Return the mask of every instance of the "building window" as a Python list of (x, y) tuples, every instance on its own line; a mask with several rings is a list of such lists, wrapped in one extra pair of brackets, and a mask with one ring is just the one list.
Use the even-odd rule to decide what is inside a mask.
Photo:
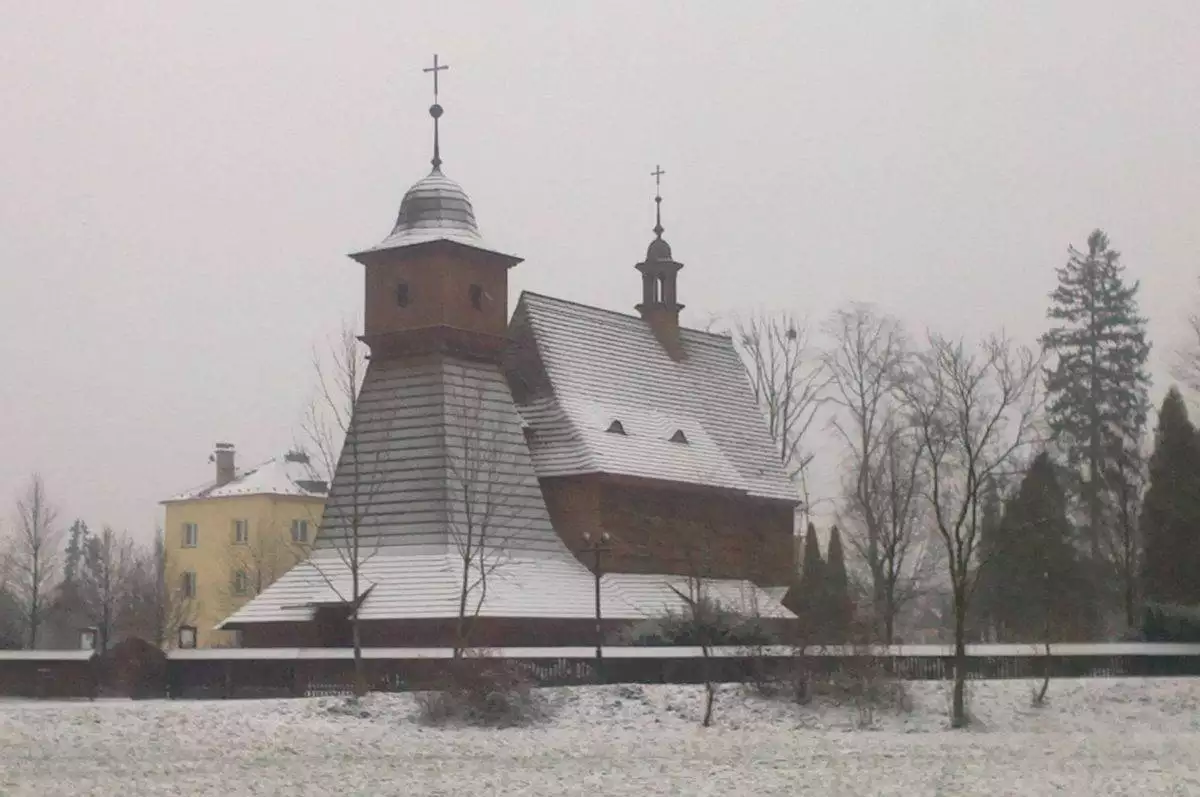
[(293, 543), (304, 543), (308, 542), (308, 520), (293, 520), (291, 523), (291, 538)]
[(235, 595), (245, 595), (249, 589), (249, 578), (245, 570), (238, 570), (234, 572), (232, 582), (233, 591)]
[(472, 307), (476, 310), (482, 310), (483, 291), (480, 285), (472, 284), (469, 288), (469, 296)]
[(233, 542), (237, 545), (243, 545), (248, 544), (248, 521), (244, 519), (238, 519), (233, 521)]
[(678, 430), (671, 436), (670, 441), (672, 442), (685, 444), (688, 443), (688, 439), (682, 430)]
[(189, 548), (197, 547), (198, 541), (198, 524), (189, 522), (182, 525), (182, 547)]
[(399, 307), (408, 307), (410, 300), (410, 292), (408, 283), (401, 283), (397, 284), (395, 291), (396, 302)]
[(179, 634), (178, 647), (186, 649), (194, 649), (197, 644), (197, 635), (195, 626), (186, 625), (179, 627)]
[(606, 431), (614, 434), (625, 435), (626, 433), (622, 423), (618, 420), (613, 420), (607, 428)]
[(186, 571), (181, 574), (181, 593), (184, 598), (195, 598), (197, 593), (197, 579), (195, 571)]

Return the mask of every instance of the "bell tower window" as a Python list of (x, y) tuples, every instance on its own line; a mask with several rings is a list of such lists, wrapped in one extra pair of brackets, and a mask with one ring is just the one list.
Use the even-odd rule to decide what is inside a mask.
[(483, 291), (480, 285), (476, 284), (471, 284), (468, 292), (471, 305), (476, 310), (482, 310)]
[(399, 307), (408, 307), (410, 300), (410, 292), (408, 283), (401, 282), (396, 287), (395, 292), (396, 302)]

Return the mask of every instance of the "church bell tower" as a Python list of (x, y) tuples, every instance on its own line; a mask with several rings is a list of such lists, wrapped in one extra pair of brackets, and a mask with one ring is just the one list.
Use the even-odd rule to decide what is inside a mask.
[(364, 341), (370, 347), (373, 360), (427, 353), (446, 353), (473, 359), (499, 360), (504, 345), (508, 320), (507, 297), (507, 271), (522, 259), (490, 249), (480, 235), (470, 199), (460, 185), (443, 175), (438, 126), (444, 111), (438, 100), (438, 74), (449, 68), (434, 56), (434, 66), (424, 69), (434, 77), (434, 103), (429, 110), (434, 128), (432, 170), (405, 193), (392, 231), (380, 244), (349, 255), (365, 267)]
[(678, 301), (677, 286), (677, 276), (683, 265), (673, 259), (671, 248), (662, 236), (664, 231), (661, 214), (661, 176), (666, 173), (657, 165), (655, 171), (650, 174), (656, 178), (656, 223), (653, 229), (655, 237), (648, 247), (645, 260), (635, 266), (642, 276), (642, 301), (635, 308), (650, 326), (659, 342), (672, 359), (681, 360), (685, 355), (679, 335), (679, 314), (683, 307)]

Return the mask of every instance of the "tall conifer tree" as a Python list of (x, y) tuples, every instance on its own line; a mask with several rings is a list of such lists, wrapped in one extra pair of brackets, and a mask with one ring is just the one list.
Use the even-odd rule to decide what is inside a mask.
[[(1078, 499), (1077, 508), (1084, 522), (1081, 542), (1097, 564), (1105, 559), (1111, 542), (1115, 483), (1126, 469), (1120, 467), (1142, 438), (1149, 407), (1147, 393), (1149, 381), (1146, 364), (1150, 349), (1146, 334), (1146, 319), (1139, 315), (1137, 301), (1138, 283), (1126, 284), (1119, 252), (1110, 248), (1107, 236), (1097, 229), (1088, 237), (1086, 254), (1070, 246), (1068, 263), (1057, 271), (1058, 280), (1047, 315), (1055, 324), (1040, 340), (1046, 350), (1056, 356), (1052, 368), (1047, 369), (1048, 420), (1069, 472), (1074, 476), (1068, 490)], [(1104, 584), (1106, 593), (1117, 591)]]
[(1023, 477), (1016, 493), (1006, 502), (993, 559), (987, 562), (988, 572), (998, 576), (999, 587), (992, 611), (1000, 641), (1037, 642), (1051, 638), (1056, 640), (1087, 639), (1094, 633), (1090, 606), (1087, 568), (1073, 539), (1073, 529), (1068, 517), (1067, 499), (1050, 457), (1044, 451), (1033, 461)]
[(825, 608), (827, 620), (827, 627), (831, 641), (840, 643), (847, 641), (853, 616), (853, 603), (850, 593), (844, 551), (839, 530), (836, 525), (831, 528), (825, 567)]
[(1143, 503), (1140, 526), (1143, 538), (1142, 578), (1144, 595), (1148, 600), (1161, 603), (1191, 605), (1200, 604), (1200, 489), (1200, 445), (1195, 428), (1189, 419), (1185, 403), (1178, 390), (1173, 386), (1165, 398), (1159, 415), (1154, 449), (1149, 468), (1149, 484)]
[(801, 643), (826, 640), (816, 638), (821, 636), (824, 625), (825, 565), (822, 559), (816, 530), (813, 524), (809, 523), (806, 530), (799, 582), (790, 589), (784, 599), (784, 606), (799, 617), (801, 632)]

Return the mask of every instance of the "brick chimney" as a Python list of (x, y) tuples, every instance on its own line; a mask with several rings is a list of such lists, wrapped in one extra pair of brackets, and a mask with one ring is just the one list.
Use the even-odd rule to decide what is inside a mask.
[(220, 487), (234, 480), (236, 475), (235, 460), (235, 448), (233, 444), (219, 442), (215, 444), (212, 459), (216, 465), (216, 486)]

